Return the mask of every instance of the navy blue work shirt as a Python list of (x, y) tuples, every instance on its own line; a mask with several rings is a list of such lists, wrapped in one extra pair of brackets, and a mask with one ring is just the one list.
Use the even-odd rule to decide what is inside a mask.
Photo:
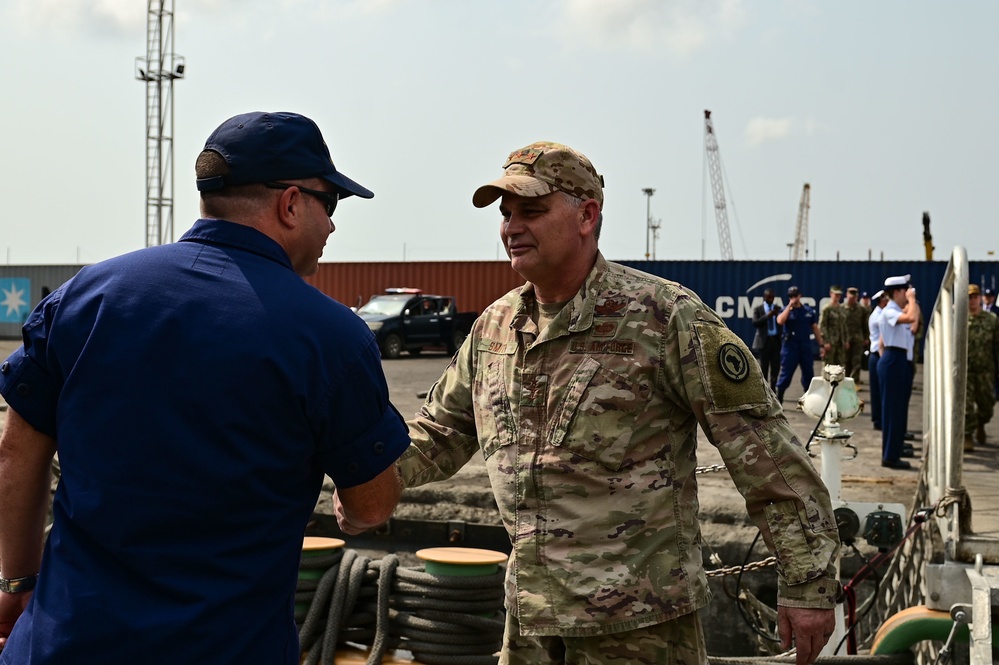
[(54, 500), (54, 526), (47, 541), (38, 586), (0, 658), (0, 663), (299, 663), (299, 650), (293, 605), (302, 540), (326, 473), (342, 488), (364, 483), (388, 468), (409, 444), (405, 422), (390, 403), (376, 342), (363, 320), (298, 277), (280, 245), (252, 228), (220, 220), (200, 220), (176, 243), (142, 250), (87, 267), (33, 310), (23, 329), (24, 346), (11, 356), (0, 380), (0, 393), (32, 427), (57, 439), (62, 475)]
[(810, 306), (804, 304), (797, 308), (792, 308), (788, 317), (783, 327), (783, 335), (784, 343), (794, 343), (804, 345), (809, 343), (813, 331), (813, 327), (817, 322), (817, 316), (815, 310)]

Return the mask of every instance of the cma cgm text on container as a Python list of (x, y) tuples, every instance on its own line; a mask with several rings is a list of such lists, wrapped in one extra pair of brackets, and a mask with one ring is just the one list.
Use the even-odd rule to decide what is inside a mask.
[[(852, 286), (871, 295), (882, 287), (886, 277), (909, 274), (926, 317), (936, 300), (948, 261), (628, 261), (620, 263), (679, 283), (697, 293), (701, 300), (724, 318), (731, 329), (749, 344), (753, 338), (752, 309), (762, 303), (765, 288), (773, 289), (776, 301), (784, 305), (788, 286), (796, 285), (801, 290), (803, 302), (819, 310), (828, 303), (830, 286), (839, 285), (844, 291)], [(983, 287), (996, 288), (999, 284), (999, 262), (969, 262), (970, 281)]]

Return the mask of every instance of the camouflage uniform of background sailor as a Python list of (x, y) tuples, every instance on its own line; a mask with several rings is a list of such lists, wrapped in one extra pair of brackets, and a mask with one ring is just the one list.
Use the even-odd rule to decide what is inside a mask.
[[(845, 310), (835, 299), (821, 311), (819, 322), (819, 328), (826, 346), (826, 352), (823, 360), (825, 364), (845, 366), (846, 360), (846, 346), (848, 338)], [(833, 287), (829, 295), (841, 294), (837, 287)]]
[(833, 608), (838, 591), (834, 561), (839, 544), (829, 496), (743, 342), (692, 293), (677, 284), (609, 262), (599, 255), (586, 283), (542, 332), (531, 319), (534, 297), (532, 284), (510, 292), (483, 312), (462, 348), (433, 388), (417, 418), (409, 422), (412, 446), (398, 461), (405, 487), (449, 478), (481, 448), (502, 519), (513, 544), (507, 584), (507, 605), (525, 635), (589, 636), (638, 629), (694, 613), (710, 600), (702, 559), (695, 475), (697, 425), (719, 450), (755, 521), (779, 559), (778, 596), (791, 607)]
[(841, 307), (844, 315), (846, 330), (846, 340), (849, 344), (849, 348), (844, 350), (846, 375), (854, 379), (858, 386), (861, 382), (861, 369), (865, 363), (865, 356), (866, 342), (869, 338), (868, 322), (870, 311), (856, 299), (858, 289), (851, 287), (848, 291), (847, 301)]
[[(994, 385), (996, 375), (995, 364), (999, 354), (999, 318), (983, 310), (980, 304), (976, 307), (972, 304), (969, 309), (978, 310), (973, 313), (969, 310), (965, 429), (965, 448), (969, 450), (974, 446), (969, 440), (974, 436), (974, 441), (980, 444), (985, 443), (985, 432), (984, 427), (992, 418), (995, 404)], [(969, 288), (969, 298), (981, 300), (979, 286), (973, 283)]]

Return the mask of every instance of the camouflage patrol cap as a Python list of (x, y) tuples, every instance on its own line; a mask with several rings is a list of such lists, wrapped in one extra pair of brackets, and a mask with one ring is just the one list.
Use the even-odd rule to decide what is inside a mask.
[(562, 144), (542, 141), (533, 143), (510, 154), (504, 166), (504, 176), (478, 188), (473, 194), (472, 201), (475, 207), (482, 208), (492, 204), (506, 192), (525, 197), (538, 197), (561, 191), (579, 198), (596, 200), (603, 206), (603, 177), (599, 175), (587, 157), (571, 148)]
[(832, 285), (830, 288), (830, 293), (833, 294), (841, 294), (843, 293), (842, 288), (838, 285)]
[(857, 295), (859, 294), (859, 289), (856, 287), (850, 287), (846, 290), (848, 294)]
[(968, 288), (968, 296), (977, 296), (981, 295), (981, 291), (980, 287), (976, 284), (970, 284)]

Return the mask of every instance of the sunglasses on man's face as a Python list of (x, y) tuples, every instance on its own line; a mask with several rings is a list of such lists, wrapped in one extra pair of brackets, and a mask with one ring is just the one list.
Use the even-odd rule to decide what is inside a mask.
[(265, 186), (272, 189), (287, 189), (292, 187), (296, 187), (302, 192), (313, 196), (319, 199), (325, 205), (327, 216), (332, 217), (337, 206), (338, 202), (338, 193), (335, 192), (331, 193), (307, 188), (299, 185), (277, 182), (265, 182)]

